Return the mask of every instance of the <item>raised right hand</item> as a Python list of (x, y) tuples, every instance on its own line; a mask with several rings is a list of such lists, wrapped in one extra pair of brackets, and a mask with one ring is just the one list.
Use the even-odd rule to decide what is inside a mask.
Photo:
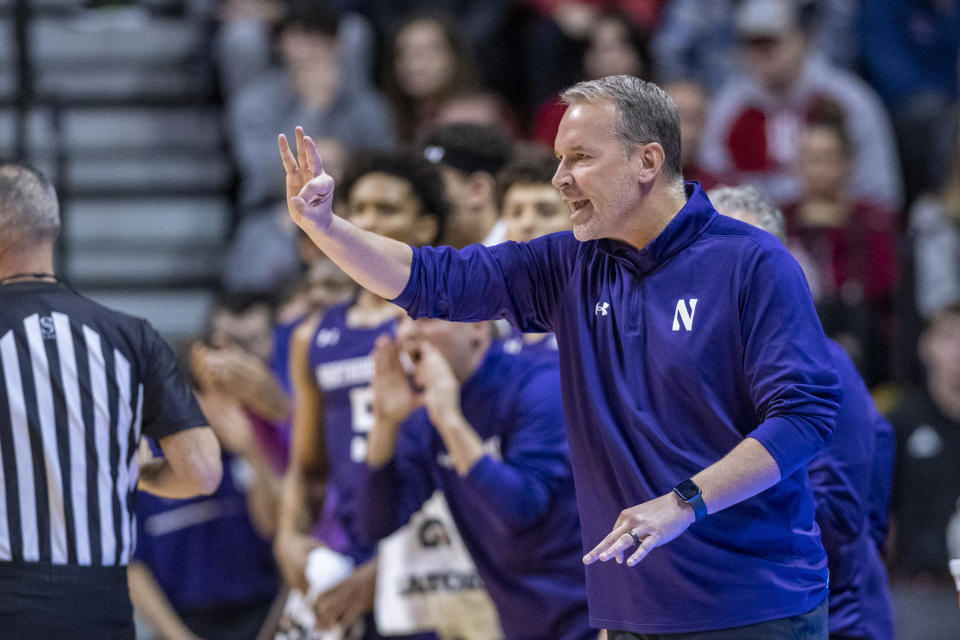
[(281, 157), (286, 173), (286, 186), (288, 209), (295, 224), (306, 230), (310, 227), (325, 229), (330, 223), (333, 215), (332, 206), (335, 183), (332, 177), (324, 172), (322, 162), (315, 143), (309, 136), (305, 136), (302, 127), (298, 126), (296, 132), (297, 155), (295, 158), (284, 134), (279, 134), (278, 141)]

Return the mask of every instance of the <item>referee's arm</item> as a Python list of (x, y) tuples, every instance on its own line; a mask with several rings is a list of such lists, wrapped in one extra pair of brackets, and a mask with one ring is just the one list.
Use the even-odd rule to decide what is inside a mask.
[(187, 498), (202, 494), (210, 495), (218, 488), (222, 476), (221, 453), (219, 444), (211, 428), (206, 425), (181, 431), (159, 439), (158, 443), (164, 454), (164, 458), (152, 458), (144, 441), (140, 447), (140, 471), (138, 489), (166, 498)]

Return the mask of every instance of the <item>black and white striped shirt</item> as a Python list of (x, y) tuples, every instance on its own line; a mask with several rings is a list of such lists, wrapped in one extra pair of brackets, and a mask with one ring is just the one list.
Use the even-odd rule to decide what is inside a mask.
[(57, 283), (21, 282), (0, 286), (0, 561), (99, 566), (127, 565), (135, 544), (134, 497), (138, 477), (137, 448), (141, 432), (158, 439), (184, 429), (207, 424), (171, 350), (146, 321), (109, 310)]

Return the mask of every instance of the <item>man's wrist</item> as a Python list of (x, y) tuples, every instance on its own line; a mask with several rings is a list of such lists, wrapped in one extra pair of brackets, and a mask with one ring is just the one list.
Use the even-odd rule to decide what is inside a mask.
[(675, 504), (677, 509), (683, 514), (686, 526), (693, 524), (696, 520), (696, 515), (692, 506), (681, 499), (675, 492), (671, 491), (669, 495), (671, 500)]
[(299, 516), (292, 516), (288, 513), (279, 514), (279, 521), (277, 527), (277, 537), (299, 537), (307, 534), (300, 525), (305, 518), (305, 513)]
[(380, 430), (384, 432), (397, 431), (399, 426), (409, 415), (401, 419), (398, 419), (394, 417), (389, 417), (376, 412), (374, 412), (374, 429)]
[(463, 429), (469, 426), (467, 421), (460, 408), (454, 408), (439, 416), (436, 425), (439, 429), (451, 432)]
[(307, 216), (307, 218), (318, 232), (328, 237), (332, 237), (336, 231), (336, 226), (341, 218), (331, 209), (328, 214), (318, 219)]
[(702, 497), (702, 490), (691, 478), (680, 483), (674, 487), (671, 493), (675, 496), (678, 502), (687, 506), (694, 515), (694, 520), (699, 520), (707, 515), (707, 508)]

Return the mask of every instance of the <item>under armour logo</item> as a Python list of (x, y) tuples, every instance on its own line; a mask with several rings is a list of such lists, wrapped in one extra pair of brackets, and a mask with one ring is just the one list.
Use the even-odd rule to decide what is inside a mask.
[(608, 309), (610, 305), (609, 302), (598, 302), (595, 307), (595, 316), (608, 316)]
[(689, 310), (686, 302), (681, 298), (677, 303), (671, 331), (679, 331), (681, 320), (686, 331), (692, 331), (693, 318), (698, 300), (699, 299), (689, 299)]
[(338, 343), (340, 336), (340, 332), (339, 328), (331, 328), (329, 329), (323, 329), (318, 331), (315, 342), (317, 346), (321, 348), (331, 346)]

